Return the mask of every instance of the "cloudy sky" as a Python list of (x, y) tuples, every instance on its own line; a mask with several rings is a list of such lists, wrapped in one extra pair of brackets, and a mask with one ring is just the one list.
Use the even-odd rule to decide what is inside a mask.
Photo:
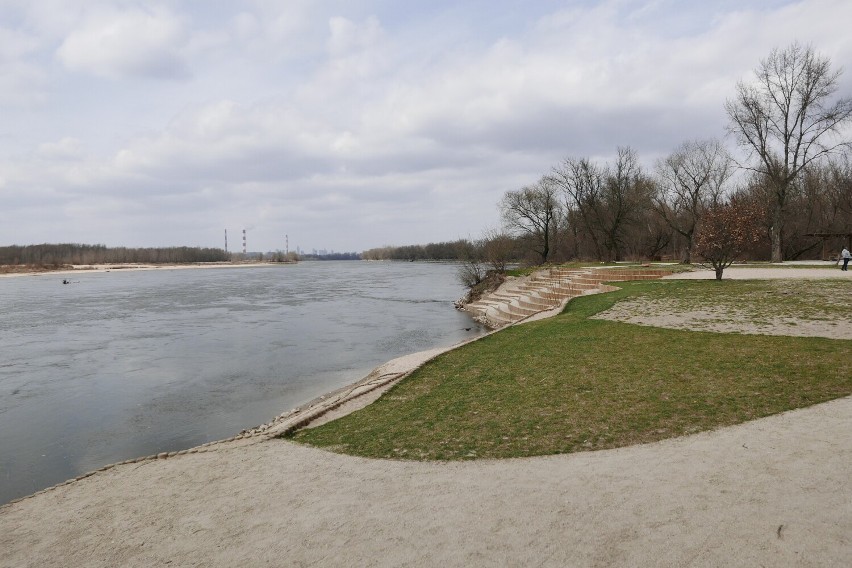
[[(246, 227), (250, 251), (283, 249), (286, 234), (291, 247), (358, 251), (373, 247), (474, 238), (499, 224), (497, 203), (505, 192), (533, 182), (566, 156), (609, 160), (618, 146), (633, 146), (648, 167), (687, 139), (725, 136), (724, 102), (771, 48), (795, 41), (810, 43), (837, 66), (852, 67), (852, 3), (847, 0), (755, 1), (606, 0), (602, 1), (456, 0), (324, 0), (186, 1), (0, 0), (0, 245), (57, 242), (103, 243), (109, 246), (221, 246), (227, 228), (233, 251)], [(841, 79), (841, 91), (852, 94), (852, 68)]]

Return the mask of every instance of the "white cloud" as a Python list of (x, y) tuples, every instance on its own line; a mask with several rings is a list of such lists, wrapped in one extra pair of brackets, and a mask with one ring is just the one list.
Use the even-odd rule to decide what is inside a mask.
[(363, 24), (359, 25), (344, 17), (336, 16), (329, 20), (330, 37), (328, 41), (328, 50), (332, 57), (350, 56), (353, 52), (358, 52), (375, 46), (384, 36), (384, 31), (375, 15), (370, 17)]
[(38, 149), (37, 156), (41, 159), (51, 161), (57, 161), (61, 162), (73, 160), (79, 160), (85, 156), (81, 142), (78, 138), (66, 137), (57, 142), (50, 142), (41, 144)]
[[(168, 244), (185, 244), (189, 235), (212, 235), (218, 245), (222, 226), (256, 225), (255, 246), (289, 231), (292, 244), (340, 249), (474, 236), (497, 221), (496, 203), (505, 191), (532, 182), (567, 154), (606, 158), (620, 145), (633, 145), (648, 164), (686, 139), (723, 134), (724, 100), (768, 51), (793, 39), (809, 42), (839, 65), (852, 60), (852, 46), (845, 28), (852, 15), (852, 4), (838, 0), (760, 3), (727, 1), (687, 7), (675, 0), (582, 2), (567, 10), (546, 14), (538, 4), (502, 6), (497, 2), (487, 14), (474, 13), (464, 2), (442, 11), (424, 5), (414, 17), (398, 7), (376, 2), (245, 1), (235, 5), (180, 2), (158, 5), (120, 0), (106, 3), (44, 1), (58, 13), (32, 8), (25, 25), (0, 24), (0, 70), (17, 69), (15, 93), (42, 92), (44, 109), (0, 126), (0, 196), (22, 213), (47, 203), (49, 222), (16, 226), (33, 241), (56, 240), (143, 244), (154, 232)], [(5, 227), (28, 215), (0, 212)], [(187, 80), (137, 82), (139, 76)], [(84, 221), (99, 216), (119, 221), (103, 224)], [(515, 10), (517, 21), (506, 18), (503, 8)], [(110, 77), (110, 81), (93, 81), (92, 75)], [(0, 84), (11, 84), (6, 72)]]
[(0, 64), (0, 106), (7, 105), (11, 107), (30, 107), (42, 105), (47, 99), (46, 89), (47, 85), (47, 76), (38, 66), (21, 61)]
[(4, 64), (11, 61), (15, 61), (30, 54), (36, 50), (39, 44), (38, 38), (25, 32), (0, 26), (0, 64)]
[(0, 105), (8, 105), (17, 107), (38, 105), (44, 102), (46, 97), (45, 90), (47, 78), (45, 73), (33, 59), (40, 45), (39, 39), (33, 35), (20, 30), (10, 29), (0, 25)]
[(252, 13), (248, 12), (241, 12), (233, 18), (233, 26), (236, 36), (241, 40), (246, 41), (257, 35), (261, 28), (258, 18)]
[(166, 79), (185, 78), (189, 73), (180, 51), (187, 38), (183, 23), (180, 19), (165, 8), (132, 8), (125, 10), (97, 9), (89, 14), (65, 39), (57, 51), (57, 56), (69, 68), (107, 77), (138, 76)]
[(256, 64), (260, 62), (278, 64), (314, 54), (323, 49), (321, 41), (326, 31), (323, 27), (323, 5), (309, 0), (254, 0), (242, 3), (241, 7), (229, 19), (226, 26), (233, 38), (233, 49), (242, 50)]

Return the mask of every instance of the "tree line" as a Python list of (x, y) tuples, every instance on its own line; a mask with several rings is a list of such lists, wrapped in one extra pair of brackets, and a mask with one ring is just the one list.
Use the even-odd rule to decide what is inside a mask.
[(392, 260), (413, 261), (464, 260), (476, 254), (476, 244), (464, 239), (454, 241), (434, 243), (423, 245), (389, 246), (374, 248), (363, 251), (360, 256), (362, 260)]
[(471, 282), (483, 275), (481, 264), (499, 271), (508, 261), (535, 264), (573, 260), (621, 261), (628, 259), (661, 259), (710, 264), (721, 278), (721, 271), (737, 258), (779, 261), (819, 257), (825, 237), (831, 249), (839, 249), (852, 233), (852, 148), (846, 128), (852, 117), (852, 98), (834, 98), (841, 70), (832, 70), (830, 61), (809, 47), (794, 43), (784, 49), (775, 49), (756, 67), (752, 82), (739, 81), (734, 98), (725, 102), (729, 135), (743, 151), (743, 158), (735, 158), (719, 139), (688, 140), (649, 168), (644, 168), (635, 149), (619, 146), (611, 163), (569, 156), (528, 186), (506, 192), (499, 204), (502, 229), (490, 231), (479, 239), (371, 249), (362, 253), (363, 260), (460, 260), (471, 264)]
[(71, 264), (80, 265), (119, 263), (144, 263), (153, 264), (176, 263), (216, 262), (231, 261), (230, 254), (221, 249), (188, 247), (148, 248), (107, 247), (103, 245), (93, 245), (65, 243), (61, 244), (17, 245), (0, 247), (0, 265), (21, 265), (54, 266)]
[(315, 254), (305, 254), (295, 257), (299, 260), (309, 261), (314, 260), (321, 261), (344, 260), (350, 261), (351, 260), (361, 260), (361, 254), (354, 252), (343, 252), (339, 253)]
[[(812, 48), (795, 43), (784, 49), (775, 49), (755, 70), (754, 81), (738, 83), (735, 97), (725, 103), (729, 132), (746, 156), (738, 162), (719, 140), (688, 140), (648, 170), (642, 167), (635, 149), (619, 146), (613, 161), (603, 163), (580, 157), (567, 157), (534, 183), (506, 193), (499, 204), (505, 234), (525, 241), (527, 263), (581, 259), (608, 260), (672, 258), (683, 262), (706, 261), (724, 249), (727, 257), (740, 255), (777, 261), (817, 256), (823, 239), (815, 234), (835, 234), (833, 245), (840, 246), (844, 234), (852, 234), (852, 159), (847, 127), (852, 117), (852, 98), (833, 99), (841, 71), (833, 71), (829, 60), (816, 54)], [(725, 247), (716, 246), (720, 238), (728, 241)], [(743, 223), (750, 225), (748, 231), (740, 230)], [(716, 243), (705, 237), (715, 235)]]

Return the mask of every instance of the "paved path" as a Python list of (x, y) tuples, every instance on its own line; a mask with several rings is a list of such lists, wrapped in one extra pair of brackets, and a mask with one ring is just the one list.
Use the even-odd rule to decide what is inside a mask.
[(352, 458), (277, 440), (119, 467), (0, 509), (0, 565), (5, 566), (720, 566), (846, 566), (852, 555), (852, 397), (713, 432), (611, 451), (527, 459), (449, 463), (416, 463)]

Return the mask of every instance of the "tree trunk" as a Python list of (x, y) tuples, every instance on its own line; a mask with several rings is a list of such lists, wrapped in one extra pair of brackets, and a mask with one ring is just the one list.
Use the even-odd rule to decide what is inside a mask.
[(722, 278), (724, 267), (721, 265), (717, 265), (715, 268), (715, 276), (716, 280), (722, 280)]
[(691, 253), (693, 244), (691, 236), (687, 238), (687, 242), (684, 248), (682, 257), (681, 264), (687, 265), (691, 264)]
[(544, 230), (543, 239), (543, 249), (541, 253), (542, 259), (542, 264), (546, 263), (549, 255), (550, 247), (550, 243), (549, 228)]
[(771, 262), (775, 263), (779, 263), (783, 262), (782, 236), (782, 230), (784, 207), (781, 198), (776, 197), (776, 201), (773, 206), (772, 215), (772, 223), (770, 229), (771, 251)]

